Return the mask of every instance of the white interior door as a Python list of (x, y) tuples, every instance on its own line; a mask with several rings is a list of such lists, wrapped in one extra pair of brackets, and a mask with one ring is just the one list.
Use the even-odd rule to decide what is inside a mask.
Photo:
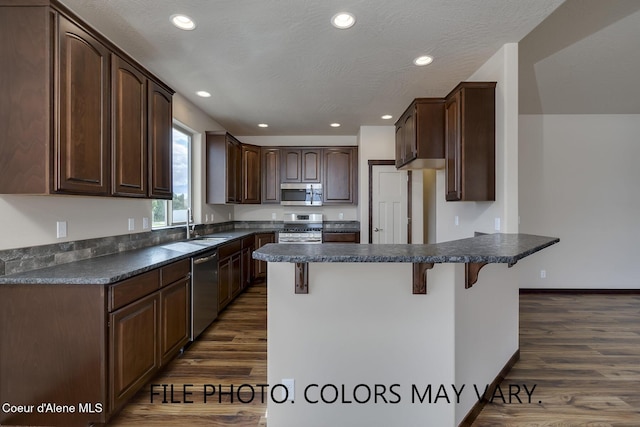
[(377, 244), (394, 243), (407, 244), (408, 220), (407, 205), (407, 172), (398, 170), (392, 165), (375, 165), (372, 170), (372, 243)]

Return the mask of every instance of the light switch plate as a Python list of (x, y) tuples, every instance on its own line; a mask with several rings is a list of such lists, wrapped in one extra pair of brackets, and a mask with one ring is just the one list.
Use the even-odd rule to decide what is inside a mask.
[(143, 229), (148, 229), (149, 227), (149, 218), (147, 217), (143, 217), (142, 221), (142, 225)]
[(496, 231), (500, 231), (501, 229), (501, 219), (498, 217), (496, 217), (494, 222), (495, 230)]
[(135, 219), (133, 218), (128, 218), (128, 230), (131, 231), (135, 230)]

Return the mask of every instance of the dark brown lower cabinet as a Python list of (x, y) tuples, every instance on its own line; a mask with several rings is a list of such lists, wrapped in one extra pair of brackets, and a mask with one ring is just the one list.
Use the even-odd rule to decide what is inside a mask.
[(150, 379), (160, 366), (158, 323), (160, 300), (159, 292), (155, 292), (114, 312), (109, 315), (110, 344), (110, 355), (109, 359), (111, 391), (110, 395), (111, 403), (110, 407), (117, 411)]
[(164, 365), (176, 356), (182, 348), (189, 340), (191, 327), (190, 322), (191, 315), (190, 278), (185, 278), (162, 289), (160, 295), (160, 327), (161, 365)]
[(255, 247), (254, 236), (252, 235), (226, 244), (219, 247), (218, 251), (219, 257), (219, 265), (218, 269), (219, 279), (218, 302), (218, 311), (221, 312), (227, 305), (253, 282), (253, 266), (252, 253)]
[(323, 232), (323, 243), (360, 243), (360, 231), (356, 232)]
[[(85, 425), (106, 423), (162, 366), (170, 361), (188, 341), (190, 330), (190, 261), (185, 259), (111, 285), (76, 284), (44, 285), (32, 284), (0, 286), (0, 395), (23, 405), (37, 405), (47, 402), (76, 407), (75, 413), (0, 413), (0, 425)], [(81, 403), (85, 411), (78, 410)]]
[[(269, 243), (275, 243), (275, 233), (272, 232), (268, 233), (259, 233), (255, 234), (254, 251)], [(254, 260), (253, 280), (266, 280), (267, 274), (267, 262), (258, 260)]]
[(253, 266), (252, 253), (255, 247), (255, 237), (252, 235), (242, 239), (241, 267), (242, 272), (241, 277), (241, 290), (245, 289), (253, 283), (254, 279), (254, 270)]
[(219, 266), (218, 270), (219, 276), (218, 312), (222, 311), (242, 290), (242, 240), (237, 240), (219, 247), (218, 251), (219, 257)]

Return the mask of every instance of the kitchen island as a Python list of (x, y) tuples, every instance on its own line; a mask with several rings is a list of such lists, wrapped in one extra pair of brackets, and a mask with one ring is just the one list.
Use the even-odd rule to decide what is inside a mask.
[[(557, 238), (519, 234), (490, 234), (455, 241), (429, 245), (369, 245), (347, 244), (299, 245), (267, 245), (253, 253), (253, 257), (268, 262), (268, 381), (273, 392), (268, 403), (269, 423), (278, 426), (305, 426), (467, 425), (481, 407), (478, 401), (488, 387), (487, 398), (492, 398), (494, 386), (518, 359), (518, 274), (511, 267), (529, 256), (558, 242)], [(524, 395), (524, 386), (530, 391), (533, 385), (520, 385), (520, 399), (526, 404), (538, 404), (534, 396)], [(291, 383), (294, 389), (286, 394), (281, 384)]]

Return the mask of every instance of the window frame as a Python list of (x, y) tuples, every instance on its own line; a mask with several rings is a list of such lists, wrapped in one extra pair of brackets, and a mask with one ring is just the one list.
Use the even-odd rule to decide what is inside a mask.
[[(187, 150), (187, 166), (188, 170), (187, 177), (187, 212), (191, 212), (193, 205), (193, 185), (192, 168), (193, 146), (193, 142), (196, 132), (178, 121), (174, 120), (172, 124), (172, 183), (172, 188), (175, 187), (173, 182), (174, 176), (173, 170), (174, 166), (173, 161), (173, 132), (178, 131), (188, 137)], [(153, 209), (153, 204), (157, 203), (162, 204), (165, 215), (166, 222), (161, 224), (153, 222), (154, 217), (152, 212), (152, 229), (159, 229), (185, 225), (186, 221), (174, 222), (173, 198), (176, 192), (172, 192), (172, 200), (168, 200), (154, 199), (152, 203), (152, 211)]]

